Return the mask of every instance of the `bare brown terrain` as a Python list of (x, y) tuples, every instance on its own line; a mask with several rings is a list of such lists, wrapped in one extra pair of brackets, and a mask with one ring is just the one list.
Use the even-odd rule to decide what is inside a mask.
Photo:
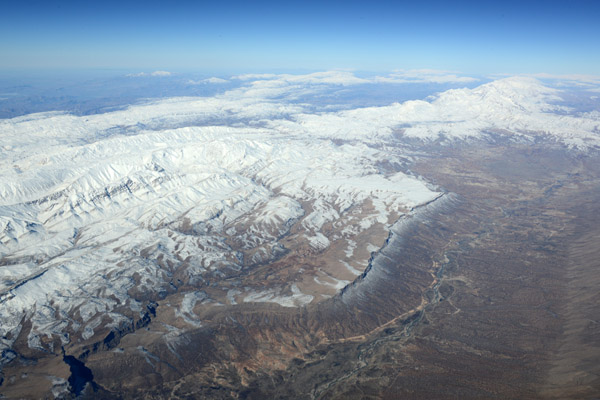
[[(94, 376), (82, 396), (90, 398), (183, 398), (430, 399), (590, 399), (600, 397), (600, 201), (600, 157), (596, 154), (582, 154), (547, 143), (516, 143), (504, 141), (419, 148), (419, 161), (409, 168), (447, 191), (441, 198), (414, 211), (395, 225), (389, 237), (379, 226), (364, 234), (363, 241), (386, 241), (380, 251), (372, 255), (365, 272), (338, 294), (295, 309), (271, 303), (229, 303), (224, 298), (220, 305), (199, 303), (193, 309), (203, 324), (194, 329), (178, 327), (171, 304), (180, 304), (181, 294), (174, 293), (162, 299), (149, 299), (147, 317), (116, 333), (106, 330), (103, 341), (73, 343), (64, 348), (65, 354), (75, 356)], [(7, 398), (51, 398), (52, 382), (34, 378), (52, 369), (54, 375), (66, 378), (75, 376), (62, 361), (62, 354), (38, 354), (27, 350), (26, 338), (19, 338), (20, 359), (6, 366), (0, 393)], [(340, 259), (342, 250), (334, 246), (325, 252), (292, 252), (273, 263), (259, 266), (244, 280), (259, 287), (261, 281), (297, 278), (298, 268), (319, 268)], [(197, 288), (216, 295), (219, 290), (206, 283)], [(331, 269), (337, 278), (349, 279), (337, 265)], [(299, 282), (304, 290), (317, 292), (313, 282)]]

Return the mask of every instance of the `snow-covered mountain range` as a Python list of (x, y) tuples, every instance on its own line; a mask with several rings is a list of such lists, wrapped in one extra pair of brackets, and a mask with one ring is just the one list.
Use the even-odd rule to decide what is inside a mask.
[[(520, 140), (543, 138), (580, 151), (600, 146), (600, 111), (579, 113), (561, 104), (561, 91), (531, 78), (520, 77), (497, 80), (472, 89), (453, 89), (422, 100), (341, 111), (315, 110), (314, 105), (296, 101), (301, 94), (326, 90), (329, 85), (362, 85), (362, 80), (345, 73), (245, 76), (247, 84), (214, 97), (174, 98), (149, 102), (102, 114), (79, 116), (61, 113), (34, 114), (0, 121), (0, 346), (4, 364), (16, 356), (9, 350), (21, 334), (31, 348), (55, 351), (58, 344), (93, 341), (96, 334), (130, 323), (146, 311), (148, 303), (168, 299), (179, 325), (194, 327), (203, 324), (193, 311), (196, 304), (233, 305), (242, 302), (270, 302), (296, 308), (334, 295), (363, 272), (371, 253), (380, 248), (391, 225), (414, 208), (438, 199), (443, 192), (402, 167), (414, 159), (403, 139), (430, 141), (476, 140), (493, 134)], [(251, 278), (254, 270), (294, 256), (307, 264), (283, 267), (273, 273), (278, 279), (266, 282)], [(319, 255), (319, 265), (309, 261)]]

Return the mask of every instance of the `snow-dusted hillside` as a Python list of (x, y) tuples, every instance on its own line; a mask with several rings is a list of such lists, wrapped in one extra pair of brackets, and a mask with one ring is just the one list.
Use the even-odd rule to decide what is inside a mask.
[[(239, 302), (266, 301), (294, 307), (318, 301), (341, 289), (363, 271), (370, 253), (383, 244), (369, 242), (410, 209), (438, 198), (441, 190), (429, 186), (419, 178), (385, 166), (404, 161), (401, 136), (428, 140), (476, 138), (489, 132), (527, 137), (542, 135), (581, 149), (600, 145), (599, 113), (573, 114), (555, 104), (561, 93), (530, 78), (508, 78), (473, 88), (444, 92), (428, 100), (335, 112), (315, 111), (313, 105), (293, 102), (298, 93), (326, 89), (327, 85), (362, 84), (363, 80), (344, 73), (306, 76), (246, 76), (248, 85), (211, 98), (176, 98), (132, 106), (124, 110), (80, 117), (57, 113), (36, 114), (0, 121), (0, 349), (10, 349), (28, 319), (32, 326), (26, 336), (31, 348), (53, 350), (58, 337), (61, 344), (92, 339), (99, 330), (119, 326), (143, 312), (146, 302), (172, 297), (181, 301), (174, 306), (183, 324), (199, 326), (193, 310), (196, 303), (235, 304)], [(264, 285), (230, 281), (233, 277), (278, 260), (292, 250), (306, 258), (323, 253), (328, 261), (314, 270), (297, 270), (293, 281)], [(222, 289), (223, 296), (196, 289), (207, 284)], [(13, 355), (3, 352), (4, 363)]]

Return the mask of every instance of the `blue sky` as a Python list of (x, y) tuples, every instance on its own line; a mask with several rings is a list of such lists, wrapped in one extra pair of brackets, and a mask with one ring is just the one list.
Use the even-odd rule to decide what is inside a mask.
[(255, 71), (260, 70), (319, 70), (339, 68), (373, 71), (419, 68), (431, 68), (483, 74), (500, 73), (569, 73), (600, 74), (600, 5), (595, 1), (499, 1), (461, 2), (457, 1), (331, 2), (294, 2), (272, 1), (251, 2), (127, 1), (78, 2), (49, 0), (44, 2), (33, 1), (5, 2), (0, 15), (0, 69), (110, 68), (149, 70)]

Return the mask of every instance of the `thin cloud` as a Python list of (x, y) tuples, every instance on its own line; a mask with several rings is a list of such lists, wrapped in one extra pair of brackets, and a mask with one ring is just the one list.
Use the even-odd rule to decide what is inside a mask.
[(359, 78), (350, 72), (335, 70), (333, 71), (318, 72), (300, 75), (282, 74), (245, 74), (232, 77), (234, 79), (246, 81), (250, 80), (259, 81), (278, 81), (281, 85), (288, 84), (318, 84), (341, 85), (345, 86), (349, 85), (369, 83), (368, 79)]
[(189, 79), (188, 84), (194, 85), (211, 84), (220, 84), (229, 83), (229, 81), (225, 79), (214, 77), (213, 77), (205, 79), (201, 80), (194, 81), (196, 80), (190, 80)]
[(170, 76), (173, 74), (171, 72), (165, 71), (158, 71), (160, 70), (148, 73), (144, 72), (142, 72), (133, 74), (129, 74), (126, 76), (131, 77), (165, 77)]
[[(591, 87), (600, 86), (600, 75), (580, 74), (561, 74), (539, 73), (534, 73), (532, 74), (520, 74), (520, 76), (530, 77), (547, 81), (554, 81), (553, 84), (557, 86), (574, 86)], [(488, 75), (487, 77), (494, 80), (515, 75), (505, 74), (496, 74)], [(585, 89), (589, 91), (594, 89)]]
[(461, 76), (454, 72), (449, 71), (426, 69), (417, 69), (413, 70), (398, 70), (391, 73), (387, 76), (376, 76), (373, 80), (378, 83), (448, 83), (469, 83), (478, 81), (481, 79), (467, 76)]
[(359, 77), (348, 71), (337, 70), (300, 75), (278, 74), (250, 74), (238, 75), (231, 78), (244, 81), (275, 81), (279, 82), (282, 87), (284, 83), (291, 84), (319, 84), (348, 86), (353, 85), (373, 83), (453, 83), (470, 83), (480, 81), (480, 79), (473, 77), (460, 75), (452, 71), (447, 71), (427, 69), (420, 69), (416, 70), (398, 70), (393, 72), (386, 76), (379, 76), (363, 78)]

